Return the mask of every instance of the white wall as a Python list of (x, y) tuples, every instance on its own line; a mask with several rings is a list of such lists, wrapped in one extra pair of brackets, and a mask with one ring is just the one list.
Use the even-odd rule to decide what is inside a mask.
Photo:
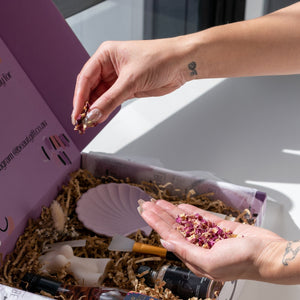
[(68, 18), (67, 21), (70, 26), (89, 54), (92, 55), (103, 41), (110, 40), (122, 40), (143, 39), (143, 26), (144, 20), (143, 16), (144, 12), (144, 0), (107, 0), (84, 11)]
[(252, 19), (263, 15), (279, 9), (295, 3), (298, 1), (296, 0), (246, 0), (246, 9), (245, 18), (248, 19)]
[[(103, 41), (108, 40), (130, 40), (143, 39), (144, 25), (144, 0), (108, 0), (101, 3), (68, 18), (66, 20), (90, 55), (92, 55)], [(246, 0), (246, 19), (251, 19), (263, 15), (265, 2), (264, 0)]]
[(263, 15), (264, 9), (264, 0), (247, 0), (246, 2), (246, 6), (245, 19), (252, 19)]

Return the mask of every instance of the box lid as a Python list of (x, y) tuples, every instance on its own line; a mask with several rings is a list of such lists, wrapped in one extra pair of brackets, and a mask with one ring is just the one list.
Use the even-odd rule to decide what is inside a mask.
[(86, 51), (83, 47), (51, 0), (33, 0), (29, 1), (23, 0), (12, 0), (1, 3), (0, 16), (0, 36), (6, 44), (21, 66), (67, 132), (79, 150), (81, 151), (110, 120), (94, 128), (87, 131), (83, 136), (79, 136), (70, 122), (71, 118), (73, 94), (77, 75), (89, 57)]
[(80, 152), (106, 124), (118, 110), (118, 108), (106, 123), (88, 130), (86, 134), (80, 135), (75, 131), (70, 118), (72, 107), (73, 93), (77, 75), (88, 58), (87, 53), (54, 5), (51, 0), (11, 0), (1, 3), (0, 16), (0, 99), (2, 108), (0, 122), (0, 136), (1, 140), (0, 155), (0, 188), (1, 192), (0, 227), (0, 254), (4, 255), (13, 248), (17, 238), (22, 232), (26, 224), (28, 217), (35, 217), (39, 215), (43, 205), (49, 205), (57, 193), (59, 188), (69, 173), (80, 166)]

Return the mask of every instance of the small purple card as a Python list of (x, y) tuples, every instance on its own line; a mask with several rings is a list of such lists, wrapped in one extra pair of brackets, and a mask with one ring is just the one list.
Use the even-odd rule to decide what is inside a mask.
[(22, 232), (29, 217), (38, 217), (43, 205), (48, 205), (57, 193), (58, 188), (69, 173), (80, 166), (80, 152), (43, 99), (4, 42), (0, 38), (0, 99), (1, 103), (0, 134), (1, 141), (0, 154), (0, 188), (1, 192), (0, 227), (0, 253), (4, 255), (12, 249), (18, 237)]

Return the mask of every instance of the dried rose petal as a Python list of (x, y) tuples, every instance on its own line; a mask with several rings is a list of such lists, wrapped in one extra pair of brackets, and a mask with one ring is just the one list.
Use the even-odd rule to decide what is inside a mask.
[(212, 248), (215, 243), (220, 240), (230, 238), (237, 237), (232, 231), (223, 229), (218, 226), (214, 223), (208, 220), (204, 219), (199, 213), (191, 215), (182, 214), (177, 217), (175, 222), (179, 224), (176, 229), (190, 242), (194, 244), (208, 249)]
[(87, 123), (85, 120), (86, 117), (89, 109), (90, 107), (90, 105), (88, 101), (86, 101), (86, 102), (83, 109), (81, 113), (78, 117), (75, 125), (74, 130), (78, 130), (80, 134), (86, 133), (85, 132), (85, 131), (88, 127), (92, 127), (96, 126), (97, 123)]

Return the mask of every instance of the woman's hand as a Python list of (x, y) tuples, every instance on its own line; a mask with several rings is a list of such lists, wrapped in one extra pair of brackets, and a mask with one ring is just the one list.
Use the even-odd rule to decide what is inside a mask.
[[(177, 255), (196, 275), (208, 277), (220, 281), (228, 281), (238, 279), (248, 279), (287, 284), (293, 284), (300, 283), (299, 273), (300, 253), (298, 257), (293, 257), (294, 252), (288, 249), (288, 242), (273, 232), (254, 226), (224, 220), (208, 212), (187, 204), (183, 204), (175, 206), (168, 202), (163, 200), (159, 200), (155, 202), (145, 202), (141, 201), (139, 211), (144, 219), (162, 238), (162, 245)], [(176, 228), (176, 217), (182, 213), (189, 214), (193, 214), (198, 213), (208, 220), (213, 222), (223, 229), (231, 230), (238, 237), (220, 240), (210, 249), (205, 249), (189, 242), (183, 236)], [(298, 247), (300, 249), (300, 242), (294, 245), (294, 249)], [(283, 261), (288, 262), (288, 265), (284, 265)], [(287, 261), (288, 257), (293, 258)]]
[(259, 18), (214, 27), (188, 35), (165, 39), (118, 42), (114, 41), (104, 42), (87, 62), (78, 76), (74, 93), (72, 119), (73, 124), (81, 112), (87, 100), (91, 105), (87, 121), (95, 124), (106, 120), (112, 111), (126, 100), (136, 97), (159, 96), (172, 92), (189, 80), (204, 78), (217, 78), (265, 75), (298, 74), (300, 69), (300, 44), (299, 40), (300, 28), (300, 2)]
[(95, 123), (104, 122), (112, 111), (126, 100), (136, 97), (157, 96), (167, 94), (181, 86), (185, 81), (184, 76), (181, 72), (179, 65), (184, 58), (183, 47), (180, 37), (176, 38), (146, 41), (104, 42), (87, 62), (78, 76), (74, 94), (72, 119), (73, 125), (87, 100), (91, 105), (89, 116)]

